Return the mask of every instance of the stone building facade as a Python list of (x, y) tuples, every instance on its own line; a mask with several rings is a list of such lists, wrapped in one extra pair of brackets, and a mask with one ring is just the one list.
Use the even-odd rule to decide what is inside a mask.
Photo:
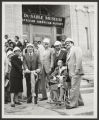
[(61, 28), (60, 33), (57, 33), (58, 29), (56, 26), (48, 26), (25, 24), (22, 23), (22, 13), (24, 12), (23, 9), (25, 7), (29, 7), (29, 4), (28, 6), (20, 4), (16, 4), (12, 3), (14, 4), (4, 4), (3, 7), (3, 13), (4, 22), (3, 20), (4, 26), (4, 31), (3, 35), (6, 34), (8, 34), (10, 38), (12, 38), (13, 39), (15, 35), (17, 35), (19, 36), (21, 41), (23, 42), (24, 39), (28, 39), (31, 43), (35, 39), (41, 39), (45, 36), (47, 36), (51, 38), (51, 42), (52, 44), (57, 40), (57, 36), (65, 34), (67, 37), (71, 37), (75, 42), (75, 45), (77, 45), (81, 47), (83, 51), (83, 55), (92, 58), (92, 55), (94, 50), (93, 46), (94, 42), (94, 26), (95, 22), (94, 20), (95, 6), (93, 5), (68, 5), (70, 4), (62, 5), (43, 5), (43, 6), (50, 16), (63, 17), (65, 18), (65, 21), (64, 28)]

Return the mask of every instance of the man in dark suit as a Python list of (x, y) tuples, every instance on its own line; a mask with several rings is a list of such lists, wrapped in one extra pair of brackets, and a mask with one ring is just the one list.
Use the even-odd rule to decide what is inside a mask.
[[(31, 86), (31, 71), (35, 70), (36, 73), (40, 73), (41, 66), (39, 56), (39, 54), (35, 53), (33, 49), (33, 44), (29, 43), (28, 45), (27, 43), (27, 53), (25, 53), (25, 55), (23, 57), (23, 64), (25, 71), (26, 82), (27, 88), (27, 103), (31, 103), (32, 101)], [(34, 98), (34, 103), (37, 104), (38, 94), (38, 80), (35, 85), (35, 90), (36, 96)]]
[(21, 46), (23, 46), (21, 42), (20, 40), (19, 42), (19, 36), (15, 36), (15, 44), (14, 42), (15, 46), (16, 46), (20, 48), (22, 50), (23, 47)]

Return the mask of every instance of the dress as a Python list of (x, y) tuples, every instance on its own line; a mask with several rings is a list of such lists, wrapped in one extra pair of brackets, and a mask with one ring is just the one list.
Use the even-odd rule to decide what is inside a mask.
[(17, 55), (13, 55), (15, 56), (12, 56), (11, 61), (12, 69), (11, 67), (10, 76), (10, 92), (13, 93), (23, 92), (23, 79), (22, 66), (22, 62), (20, 58), (19, 59)]

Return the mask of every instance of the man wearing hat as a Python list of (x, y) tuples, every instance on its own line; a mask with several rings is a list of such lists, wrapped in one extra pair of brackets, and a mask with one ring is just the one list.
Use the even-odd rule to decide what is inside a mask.
[[(38, 54), (35, 52), (34, 51), (33, 44), (29, 43), (27, 45), (27, 53), (25, 53), (25, 55), (23, 57), (23, 65), (25, 72), (26, 81), (27, 91), (27, 103), (31, 103), (32, 101), (31, 84), (31, 71), (35, 70), (35, 72), (39, 73), (41, 68), (41, 62), (40, 64), (39, 54)], [(35, 91), (36, 95), (34, 101), (35, 104), (37, 104), (38, 94), (38, 82), (37, 80), (35, 87)]]
[(41, 102), (43, 100), (47, 100), (46, 86), (48, 85), (49, 80), (49, 76), (51, 71), (53, 67), (53, 59), (54, 61), (53, 56), (53, 52), (51, 48), (49, 47), (50, 41), (50, 39), (46, 37), (45, 37), (43, 41), (44, 49), (44, 51), (42, 53), (42, 74), (41, 87), (42, 91), (41, 89), (42, 93), (42, 97)]
[(75, 47), (74, 45), (74, 42), (71, 38), (67, 38), (65, 42), (67, 51), (68, 51), (67, 54), (66, 66), (67, 65), (68, 65), (69, 73), (69, 75), (71, 79), (71, 86), (70, 93), (70, 97), (66, 102), (66, 108), (69, 109), (74, 108), (78, 106), (82, 106), (84, 105), (80, 92), (81, 74), (82, 75), (83, 75), (82, 62), (82, 52), (80, 48), (79, 47)]
[(67, 53), (65, 49), (64, 51), (61, 47), (61, 42), (60, 41), (56, 41), (54, 44), (55, 48), (54, 61), (54, 68), (58, 67), (57, 66), (57, 63), (60, 58), (63, 62), (63, 65), (65, 65), (66, 61), (66, 57)]

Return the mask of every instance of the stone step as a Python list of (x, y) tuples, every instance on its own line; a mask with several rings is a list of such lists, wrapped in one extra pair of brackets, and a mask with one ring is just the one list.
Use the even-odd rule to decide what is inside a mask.
[(88, 87), (90, 88), (80, 88), (81, 95), (82, 94), (86, 94), (93, 93), (94, 92), (94, 88), (92, 87)]
[(80, 88), (87, 88), (94, 87), (94, 84), (91, 84), (87, 85), (81, 85)]
[(92, 111), (88, 111), (90, 112), (84, 112), (77, 114), (74, 115), (93, 115), (95, 113)]

